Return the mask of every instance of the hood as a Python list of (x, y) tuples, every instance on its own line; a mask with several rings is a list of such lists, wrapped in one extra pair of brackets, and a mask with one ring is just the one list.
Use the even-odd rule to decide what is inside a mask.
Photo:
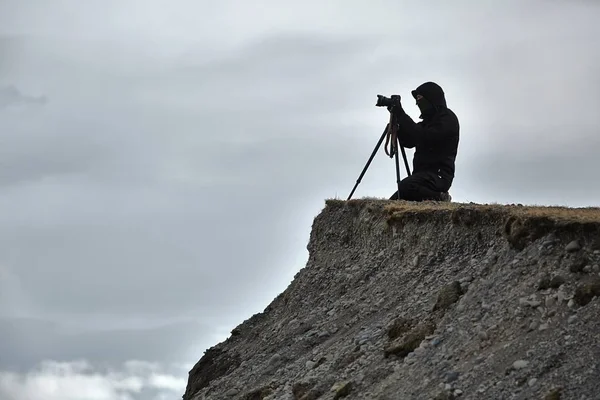
[(411, 92), (415, 100), (418, 93), (425, 98), (437, 108), (447, 108), (446, 102), (445, 95), (441, 87), (437, 84), (433, 82), (426, 82), (421, 85)]

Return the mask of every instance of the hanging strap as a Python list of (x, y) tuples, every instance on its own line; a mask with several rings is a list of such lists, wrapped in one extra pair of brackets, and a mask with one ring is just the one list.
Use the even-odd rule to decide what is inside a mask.
[[(393, 158), (397, 151), (398, 142), (397, 135), (398, 125), (397, 127), (396, 119), (393, 112), (390, 112), (390, 120), (387, 126), (386, 135), (386, 141), (384, 149), (387, 155), (391, 158)], [(391, 147), (388, 152), (388, 145), (391, 141)]]

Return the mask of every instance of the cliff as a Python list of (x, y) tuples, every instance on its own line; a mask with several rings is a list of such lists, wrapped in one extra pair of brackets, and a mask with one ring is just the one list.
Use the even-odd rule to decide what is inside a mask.
[(597, 399), (600, 392), (600, 256), (600, 209), (588, 208), (537, 207), (440, 203), (412, 203), (364, 199), (347, 201), (330, 200), (315, 219), (308, 245), (309, 260), (290, 285), (263, 310), (237, 326), (226, 340), (207, 350), (190, 372), (184, 400), (233, 399), (249, 400), (384, 399)]

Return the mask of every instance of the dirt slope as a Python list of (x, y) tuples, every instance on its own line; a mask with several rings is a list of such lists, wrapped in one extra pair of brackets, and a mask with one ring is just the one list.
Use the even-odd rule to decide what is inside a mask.
[(308, 247), (310, 260), (289, 285), (265, 310), (239, 325), (225, 341), (208, 350), (190, 372), (184, 399), (302, 400), (329, 399), (600, 399), (600, 250), (600, 210), (440, 203), (415, 204), (364, 199), (347, 202), (332, 199), (315, 219)]

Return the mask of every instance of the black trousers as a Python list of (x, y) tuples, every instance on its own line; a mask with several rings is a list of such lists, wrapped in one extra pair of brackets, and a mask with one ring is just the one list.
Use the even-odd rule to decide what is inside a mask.
[(400, 182), (400, 195), (398, 199), (398, 190), (390, 197), (390, 200), (424, 201), (428, 200), (441, 201), (442, 199), (441, 195), (449, 190), (452, 182), (439, 176), (436, 172), (420, 171), (407, 177)]

